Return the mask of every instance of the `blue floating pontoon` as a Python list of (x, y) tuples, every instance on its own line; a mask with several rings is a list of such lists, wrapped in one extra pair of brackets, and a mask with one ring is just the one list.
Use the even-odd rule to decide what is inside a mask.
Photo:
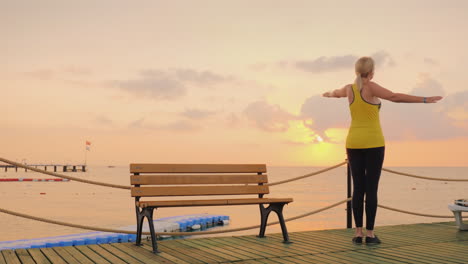
[[(52, 237), (32, 239), (9, 241), (0, 241), (0, 250), (30, 248), (42, 248), (49, 247), (72, 246), (96, 244), (119, 243), (132, 242), (136, 241), (136, 235), (132, 234), (128, 234), (101, 232), (89, 232), (91, 233), (86, 233), (67, 235)], [(188, 215), (167, 217), (154, 220), (155, 232), (174, 232), (181, 231), (183, 232), (201, 230), (221, 225), (225, 225), (229, 223), (229, 216), (221, 215), (199, 214), (192, 215)], [(127, 231), (136, 231), (136, 225), (133, 225), (119, 229)], [(143, 231), (145, 232), (150, 231), (146, 220), (143, 226)], [(167, 237), (165, 236), (160, 236), (160, 239)]]

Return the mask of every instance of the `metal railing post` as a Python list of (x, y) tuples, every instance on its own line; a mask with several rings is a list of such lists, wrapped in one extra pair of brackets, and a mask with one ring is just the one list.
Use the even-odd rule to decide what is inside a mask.
[[(347, 228), (352, 228), (352, 205), (351, 201), (348, 201), (347, 204), (347, 210), (346, 208), (347, 214), (346, 219), (347, 224)], [(347, 163), (347, 198), (349, 198), (352, 196), (351, 191), (351, 172), (349, 163)]]

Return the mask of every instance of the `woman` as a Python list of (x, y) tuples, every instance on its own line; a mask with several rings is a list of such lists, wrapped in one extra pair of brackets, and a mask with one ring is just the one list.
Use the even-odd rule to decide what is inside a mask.
[(347, 97), (349, 102), (349, 106), (352, 119), (346, 142), (348, 161), (350, 165), (353, 181), (353, 190), (352, 205), (356, 229), (354, 238), (352, 240), (354, 243), (361, 244), (363, 240), (363, 227), (364, 195), (366, 201), (365, 205), (366, 219), (366, 236), (365, 241), (369, 244), (376, 244), (381, 242), (378, 237), (374, 234), (374, 226), (377, 207), (377, 194), (379, 181), (384, 158), (385, 146), (384, 138), (380, 124), (379, 113), (381, 105), (380, 98), (394, 102), (413, 103), (435, 103), (441, 99), (441, 96), (423, 97), (399, 93), (394, 93), (376, 83), (371, 81), (374, 76), (374, 62), (372, 58), (368, 57), (362, 57), (356, 62), (355, 67), (356, 79), (354, 84), (349, 84), (340, 89), (324, 93), (323, 97)]

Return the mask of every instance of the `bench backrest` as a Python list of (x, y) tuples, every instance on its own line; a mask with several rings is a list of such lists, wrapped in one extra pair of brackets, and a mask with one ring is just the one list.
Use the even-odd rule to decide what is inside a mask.
[(131, 197), (183, 196), (227, 195), (241, 195), (256, 194), (261, 195), (269, 193), (269, 188), (263, 184), (268, 182), (265, 164), (130, 164), (130, 171), (133, 175), (130, 176), (132, 186), (131, 191)]

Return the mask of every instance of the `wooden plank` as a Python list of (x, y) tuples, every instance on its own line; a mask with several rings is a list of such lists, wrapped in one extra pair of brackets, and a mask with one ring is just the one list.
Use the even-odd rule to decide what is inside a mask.
[(224, 237), (220, 238), (212, 239), (213, 240), (220, 244), (223, 244), (232, 248), (239, 249), (245, 252), (244, 254), (247, 254), (252, 257), (257, 258), (266, 258), (274, 256), (274, 252), (268, 252), (270, 253), (263, 252), (262, 248), (257, 246), (256, 244), (250, 244), (242, 243), (244, 244), (239, 243), (239, 240), (235, 240), (234, 238), (230, 237)]
[(116, 248), (109, 244), (101, 244), (100, 246), (112, 254), (123, 260), (127, 263), (133, 264), (144, 263), (136, 259), (124, 252)]
[(124, 251), (126, 247), (128, 251), (135, 258), (136, 258), (146, 264), (155, 263), (174, 263), (156, 254), (152, 253), (152, 252), (136, 245), (132, 243), (123, 243), (121, 244), (114, 244), (112, 245)]
[(6, 262), (4, 258), (1, 249), (0, 251), (0, 264), (6, 264)]
[(441, 262), (434, 261), (428, 260), (424, 260), (415, 256), (411, 254), (406, 254), (393, 248), (388, 248), (390, 249), (379, 249), (379, 255), (382, 256), (387, 256), (395, 258), (404, 259), (408, 261), (422, 263), (430, 264), (431, 263), (443, 263)]
[(4, 259), (7, 264), (21, 264), (20, 260), (19, 259), (16, 255), (14, 250), (4, 250), (0, 252), (2, 254)]
[(278, 257), (274, 257), (276, 258), (268, 258), (260, 259), (261, 262), (269, 264), (281, 264), (286, 263), (285, 261)]
[(235, 175), (230, 174), (226, 175), (131, 175), (130, 180), (132, 185), (172, 185), (195, 184), (250, 184), (267, 183), (268, 179), (266, 174), (259, 175), (255, 174), (247, 175)]
[[(396, 261), (388, 258), (381, 257), (376, 250), (367, 250), (366, 244), (361, 246), (357, 245), (357, 250), (351, 250), (339, 252), (327, 253), (325, 254), (331, 255), (344, 260), (351, 261), (355, 263), (369, 263), (384, 264), (401, 263), (400, 261)], [(360, 246), (363, 249), (359, 249)]]
[(22, 264), (34, 264), (36, 263), (26, 249), (16, 249), (16, 254), (20, 260)]
[(177, 207), (200, 206), (210, 206), (233, 205), (242, 205), (259, 204), (282, 203), (288, 203), (294, 200), (291, 198), (242, 198), (240, 199), (223, 199), (201, 200), (183, 200), (161, 201), (144, 201), (136, 202), (136, 205), (142, 207)]
[(130, 164), (130, 172), (133, 173), (266, 173), (266, 164), (160, 164), (138, 163)]
[(76, 259), (63, 247), (54, 247), (55, 252), (68, 263), (81, 263)]
[(237, 195), (260, 194), (268, 194), (269, 190), (268, 186), (184, 186), (180, 187), (131, 187), (131, 197), (139, 196), (144, 197), (169, 196), (192, 196), (215, 195)]
[(305, 255), (299, 256), (296, 258), (302, 259), (309, 262), (310, 263), (318, 263), (331, 264), (335, 264), (336, 262), (326, 259), (325, 259), (321, 256), (324, 254), (318, 254), (316, 255)]
[(125, 264), (125, 262), (116, 256), (115, 256), (109, 252), (98, 245), (88, 245), (88, 249), (89, 248), (101, 256), (108, 261), (113, 264)]
[(37, 264), (49, 264), (51, 263), (47, 258), (40, 250), (39, 248), (30, 248), (32, 249), (28, 249), (28, 251), (29, 253)]
[(161, 248), (160, 250), (162, 251), (168, 248), (175, 251), (180, 251), (182, 252), (191, 258), (197, 260), (201, 261), (204, 263), (211, 263), (218, 262), (217, 257), (209, 254), (204, 253), (197, 249), (183, 244), (177, 243), (175, 239), (171, 241), (164, 241), (164, 243), (159, 243), (159, 244)]
[(250, 236), (241, 236), (243, 237), (238, 237), (243, 243), (256, 244), (262, 247), (264, 252), (275, 252), (275, 254), (279, 257), (285, 257), (293, 255), (299, 254), (302, 252), (291, 246), (295, 244), (285, 244), (280, 242), (278, 243), (275, 241), (273, 244), (271, 240), (269, 240), (270, 237), (261, 238)]
[(175, 249), (168, 247), (164, 246), (160, 242), (159, 247), (161, 251), (173, 256), (178, 256), (176, 257), (186, 262), (194, 264), (198, 264), (205, 263), (205, 262), (200, 260), (201, 255), (198, 255), (198, 257), (195, 257), (184, 250), (179, 249)]
[(228, 254), (223, 253), (208, 247), (209, 246), (198, 244), (200, 243), (195, 243), (190, 239), (188, 240), (179, 240), (178, 242), (182, 244), (188, 245), (197, 249), (201, 251), (201, 252), (205, 252), (205, 254), (209, 254), (217, 257), (221, 260), (217, 260), (220, 262), (239, 261), (241, 259), (232, 256)]
[(408, 247), (402, 247), (398, 248), (398, 252), (403, 252), (411, 254), (416, 257), (418, 257), (422, 259), (428, 259), (441, 262), (444, 263), (457, 262), (458, 258), (455, 256), (459, 255), (455, 252), (445, 249), (440, 249), (439, 246), (441, 244), (436, 244), (439, 245), (435, 248), (426, 249), (428, 248), (426, 247), (417, 247), (412, 246)]
[(66, 264), (66, 262), (52, 249), (54, 248), (41, 248), (42, 253), (49, 259), (49, 261), (55, 264)]
[(206, 246), (215, 251), (220, 252), (224, 254), (229, 255), (233, 257), (238, 259), (245, 260), (253, 258), (251, 254), (247, 252), (244, 252), (238, 249), (218, 243), (211, 241), (213, 240), (205, 239), (194, 239), (190, 241), (198, 244), (202, 246)]
[(280, 259), (287, 261), (286, 262), (288, 263), (295, 264), (307, 264), (311, 263), (309, 261), (305, 261), (297, 258), (291, 257), (284, 257)]
[(92, 261), (86, 256), (77, 249), (75, 247), (69, 246), (67, 246), (63, 248), (76, 259), (81, 263), (86, 264), (93, 264), (94, 262)]
[(88, 258), (90, 259), (97, 264), (106, 264), (111, 263), (105, 259), (95, 252), (86, 246), (82, 245), (84, 246), (75, 246), (75, 248)]
[(164, 258), (163, 261), (162, 261), (158, 259), (163, 259), (153, 254), (153, 256), (149, 257), (146, 256), (133, 249), (137, 247), (138, 246), (133, 245), (134, 247), (132, 248), (128, 247), (128, 243), (118, 243), (114, 244), (110, 244), (114, 247), (123, 252), (124, 252), (142, 262), (146, 264), (167, 263)]

